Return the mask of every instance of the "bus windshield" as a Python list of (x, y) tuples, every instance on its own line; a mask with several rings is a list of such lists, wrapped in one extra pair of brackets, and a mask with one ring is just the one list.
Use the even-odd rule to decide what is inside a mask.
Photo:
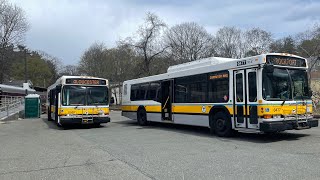
[(310, 99), (307, 73), (305, 70), (294, 69), (278, 68), (275, 67), (273, 72), (268, 72), (265, 70), (263, 70), (263, 98), (266, 100), (297, 100)]
[(67, 85), (69, 86), (64, 86), (63, 91), (62, 98), (63, 96), (62, 104), (65, 106), (69, 106), (90, 105), (107, 105), (108, 103), (108, 88), (105, 86), (83, 86)]

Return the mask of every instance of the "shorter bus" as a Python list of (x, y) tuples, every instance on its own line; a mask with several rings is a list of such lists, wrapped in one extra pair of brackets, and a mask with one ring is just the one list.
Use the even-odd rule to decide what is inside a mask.
[(100, 78), (83, 76), (61, 76), (54, 84), (49, 87), (47, 92), (48, 98), (47, 102), (48, 120), (54, 120), (57, 124), (59, 126), (70, 124), (93, 124), (98, 126), (102, 123), (110, 122), (109, 111), (109, 97), (108, 80)]
[(280, 53), (271, 53), (240, 59), (236, 59), (213, 57), (173, 66), (169, 67), (167, 73), (125, 81), (123, 84), (122, 115), (129, 118), (137, 120), (140, 125), (145, 125), (149, 121), (200, 126), (209, 127), (211, 131), (219, 136), (230, 136), (234, 131), (256, 133), (266, 133), (277, 132), (294, 129), (306, 129), (318, 126), (318, 120), (313, 118), (312, 109), (311, 93), (309, 85), (307, 73), (308, 65), (306, 59), (295, 55)]

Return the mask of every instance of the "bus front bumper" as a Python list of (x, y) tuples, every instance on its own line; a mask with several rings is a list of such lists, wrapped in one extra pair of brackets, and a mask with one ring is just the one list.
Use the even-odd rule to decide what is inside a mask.
[(264, 122), (260, 123), (260, 131), (265, 132), (278, 132), (287, 130), (291, 130), (295, 129), (297, 130), (304, 129), (308, 129), (314, 127), (318, 127), (318, 119), (309, 119), (306, 121), (298, 121), (298, 123), (294, 120), (278, 121)]
[(106, 123), (110, 122), (110, 118), (109, 116), (105, 116), (101, 117), (102, 116), (90, 117), (79, 117), (65, 116), (61, 116), (60, 119), (60, 123), (61, 125), (74, 124), (95, 124)]

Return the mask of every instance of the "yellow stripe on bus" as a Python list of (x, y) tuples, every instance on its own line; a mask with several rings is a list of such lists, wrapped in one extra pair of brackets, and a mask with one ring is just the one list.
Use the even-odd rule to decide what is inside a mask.
[(71, 115), (72, 114), (76, 115), (87, 114), (99, 114), (102, 110), (104, 114), (109, 114), (109, 108), (107, 107), (96, 107), (92, 108), (86, 107), (70, 108), (64, 107), (58, 109), (59, 115), (67, 115), (67, 114)]
[(137, 111), (139, 106), (135, 105), (124, 105), (121, 107), (122, 111)]
[[(209, 114), (210, 111), (213, 106), (214, 108), (214, 105), (173, 105), (173, 112), (176, 113), (187, 113), (204, 114)], [(232, 114), (233, 114), (233, 110), (232, 105), (221, 105), (228, 109), (229, 113)], [(221, 106), (220, 104), (219, 106)]]
[[(278, 105), (259, 105), (258, 108), (258, 116), (263, 116), (264, 114), (273, 115), (289, 115), (300, 114), (304, 114), (308, 112), (306, 112), (306, 108), (307, 109), (305, 105), (282, 105), (284, 106)], [(308, 104), (307, 106), (309, 110), (309, 112), (308, 113), (312, 113), (312, 107), (311, 103), (310, 105)]]
[[(304, 105), (282, 105), (284, 106), (278, 105), (259, 105), (257, 106), (258, 116), (262, 116), (266, 114), (271, 115), (292, 115), (297, 113), (298, 114), (303, 114), (307, 113), (306, 110), (306, 106)], [(173, 104), (172, 107), (172, 112), (175, 113), (197, 114), (209, 114), (211, 108), (215, 106), (213, 105), (177, 105)], [(161, 112), (161, 106), (159, 105), (156, 106), (152, 105), (148, 105), (144, 106), (147, 112)], [(126, 106), (122, 106), (122, 111), (130, 111), (135, 112), (137, 111), (139, 106), (137, 105), (124, 105)], [(228, 109), (230, 114), (234, 114), (233, 105), (222, 105)], [(253, 107), (249, 105), (249, 109), (248, 107), (245, 115), (250, 115), (250, 108)], [(309, 113), (312, 113), (312, 105), (308, 104)], [(240, 106), (243, 108), (243, 112), (245, 112), (245, 106)], [(236, 109), (235, 112), (236, 114)]]

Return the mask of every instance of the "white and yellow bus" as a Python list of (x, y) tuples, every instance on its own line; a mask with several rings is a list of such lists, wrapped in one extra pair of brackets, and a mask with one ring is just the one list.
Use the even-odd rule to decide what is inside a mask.
[(70, 124), (91, 124), (100, 125), (100, 123), (105, 123), (110, 122), (109, 111), (109, 97), (108, 80), (100, 78), (83, 76), (62, 76), (52, 85), (48, 89), (48, 101), (47, 99), (48, 120), (54, 120), (57, 124), (59, 126)]
[(209, 127), (211, 131), (219, 136), (229, 136), (235, 131), (257, 133), (268, 133), (294, 129), (305, 129), (318, 126), (318, 120), (313, 118), (312, 111), (311, 91), (309, 86), (307, 73), (308, 65), (306, 59), (293, 55), (281, 53), (271, 53), (240, 59), (234, 59), (214, 57), (204, 59), (169, 67), (167, 73), (126, 81), (123, 84), (122, 115), (129, 118), (137, 120), (140, 125), (144, 125), (151, 121)]

